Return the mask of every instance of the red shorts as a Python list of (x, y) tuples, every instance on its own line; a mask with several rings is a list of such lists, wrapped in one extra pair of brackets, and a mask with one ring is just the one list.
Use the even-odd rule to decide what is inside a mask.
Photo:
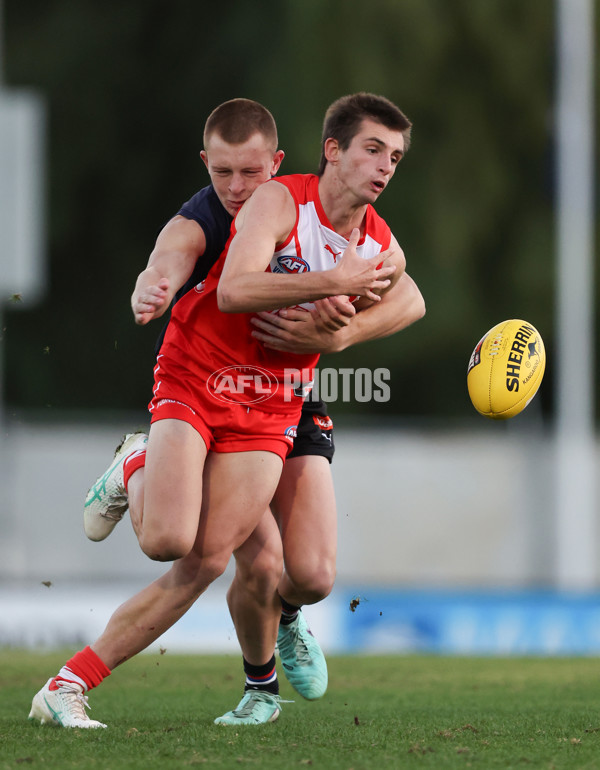
[(164, 419), (177, 419), (188, 423), (201, 435), (209, 451), (225, 453), (251, 451), (267, 451), (275, 453), (284, 460), (293, 446), (299, 415), (273, 414), (242, 405), (222, 404), (210, 404), (210, 410), (203, 410), (198, 406), (194, 409), (183, 403), (164, 396), (152, 399), (149, 408), (152, 416), (151, 423)]

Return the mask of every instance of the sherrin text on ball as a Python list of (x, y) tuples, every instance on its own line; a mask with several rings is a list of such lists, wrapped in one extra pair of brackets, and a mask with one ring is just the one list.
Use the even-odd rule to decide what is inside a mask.
[(492, 419), (507, 419), (519, 414), (532, 400), (539, 388), (544, 374), (546, 358), (544, 345), (540, 334), (532, 324), (522, 320), (512, 319), (499, 323), (487, 332), (475, 347), (470, 359), (467, 372), (467, 385), (470, 398), (476, 410), (481, 414)]

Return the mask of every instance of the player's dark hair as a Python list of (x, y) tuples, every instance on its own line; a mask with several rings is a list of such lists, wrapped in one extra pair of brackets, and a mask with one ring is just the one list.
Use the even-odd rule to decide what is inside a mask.
[(365, 92), (362, 92), (342, 97), (334, 102), (328, 109), (325, 115), (323, 126), (321, 155), (318, 172), (319, 177), (323, 174), (327, 162), (324, 151), (326, 139), (332, 138), (338, 141), (340, 149), (346, 150), (360, 129), (363, 120), (370, 119), (383, 125), (389, 129), (401, 132), (404, 138), (404, 152), (408, 150), (410, 142), (412, 123), (397, 106), (385, 97)]
[(278, 142), (276, 123), (271, 113), (262, 105), (255, 101), (243, 98), (236, 98), (223, 103), (213, 110), (206, 122), (204, 130), (204, 146), (206, 150), (207, 142), (211, 135), (216, 133), (227, 143), (235, 145), (243, 143), (256, 133), (262, 134), (266, 139), (272, 143), (274, 152), (277, 148)]

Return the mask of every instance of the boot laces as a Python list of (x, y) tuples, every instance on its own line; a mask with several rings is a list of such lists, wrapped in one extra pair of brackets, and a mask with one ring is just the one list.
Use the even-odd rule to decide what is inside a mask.
[(235, 709), (233, 713), (237, 716), (244, 717), (251, 715), (257, 700), (258, 701), (270, 703), (273, 699), (280, 704), (281, 698), (277, 695), (262, 692), (254, 690), (249, 690), (250, 697), (249, 697), (241, 708)]
[[(310, 664), (312, 660), (309, 649), (304, 641), (299, 634), (300, 628), (297, 626), (289, 631), (284, 646), (292, 649), (294, 653), (297, 663), (299, 666)], [(279, 645), (280, 649), (283, 645)]]
[(72, 716), (77, 719), (84, 720), (88, 719), (86, 712), (86, 710), (91, 708), (88, 702), (88, 697), (83, 695), (83, 693), (77, 689), (72, 689), (64, 686), (60, 688), (63, 697)]

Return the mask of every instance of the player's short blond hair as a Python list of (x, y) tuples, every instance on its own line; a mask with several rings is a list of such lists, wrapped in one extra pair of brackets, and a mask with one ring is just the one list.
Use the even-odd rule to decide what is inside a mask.
[(205, 150), (211, 135), (218, 134), (225, 142), (235, 145), (242, 144), (256, 133), (262, 134), (273, 146), (273, 151), (277, 150), (278, 142), (276, 123), (271, 113), (261, 104), (253, 100), (242, 98), (236, 98), (223, 103), (213, 110), (205, 124), (203, 140)]

